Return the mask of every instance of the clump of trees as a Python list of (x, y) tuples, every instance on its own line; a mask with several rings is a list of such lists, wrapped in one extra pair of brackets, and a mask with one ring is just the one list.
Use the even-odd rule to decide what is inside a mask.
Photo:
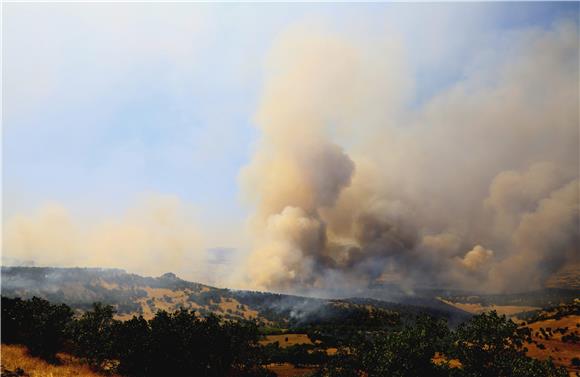
[(446, 366), (433, 362), (436, 353), (446, 350), (450, 342), (451, 334), (445, 322), (425, 316), (420, 316), (414, 325), (408, 325), (398, 330), (390, 330), (361, 333), (347, 345), (340, 348), (336, 356), (332, 359), (317, 372), (316, 376), (340, 377), (379, 376), (391, 376), (395, 377), (414, 376), (447, 376), (449, 370)]
[(456, 331), (450, 331), (445, 322), (421, 315), (415, 323), (396, 330), (361, 333), (346, 346), (341, 348), (337, 356), (321, 367), (316, 376), (322, 377), (427, 376), (477, 377), (564, 377), (568, 375), (565, 369), (554, 365), (551, 360), (541, 361), (527, 357), (525, 344), (531, 342), (530, 329), (520, 328), (515, 323), (494, 311), (489, 313), (474, 316), (472, 320), (460, 325)]
[(35, 297), (29, 300), (23, 300), (19, 298), (11, 299), (2, 297), (1, 303), (2, 308), (1, 325), (2, 343), (17, 343), (26, 345), (32, 355), (41, 357), (49, 361), (55, 361), (55, 354), (64, 347), (69, 335), (67, 329), (73, 318), (73, 310), (65, 304), (53, 305), (43, 299)]
[[(369, 323), (363, 322), (357, 331), (351, 320), (342, 330), (350, 330), (334, 339), (322, 321), (307, 332), (316, 344), (291, 346), (283, 349), (277, 344), (261, 346), (259, 342), (261, 336), (256, 323), (242, 320), (231, 321), (212, 315), (203, 318), (184, 308), (172, 313), (160, 311), (149, 321), (140, 316), (126, 321), (115, 321), (113, 306), (97, 304), (79, 316), (74, 316), (72, 310), (65, 304), (52, 304), (42, 299), (21, 300), (2, 297), (2, 342), (25, 344), (33, 354), (55, 362), (57, 352), (65, 351), (83, 359), (96, 369), (111, 371), (127, 376), (260, 377), (274, 375), (263, 366), (269, 363), (289, 362), (297, 366), (319, 366), (314, 376), (323, 377), (397, 377), (430, 376), (439, 377), (567, 377), (566, 369), (555, 367), (551, 360), (540, 361), (526, 356), (526, 344), (532, 342), (530, 329), (519, 326), (505, 317), (492, 312), (475, 316), (454, 330), (450, 330), (446, 321), (420, 315), (413, 323), (401, 324), (377, 311)], [(328, 355), (325, 350), (332, 345), (338, 347), (337, 354)], [(374, 322), (380, 318), (384, 326)]]
[(128, 376), (161, 376), (256, 377), (272, 375), (263, 366), (263, 356), (258, 341), (260, 336), (256, 324), (245, 321), (225, 321), (212, 315), (202, 319), (192, 311), (182, 309), (172, 313), (159, 311), (152, 320), (146, 320), (141, 316), (122, 322), (113, 319), (113, 306), (94, 304), (92, 309), (75, 318), (71, 309), (64, 304), (54, 305), (45, 300), (36, 297), (30, 300), (13, 299), (2, 297), (2, 341), (6, 343), (17, 343), (26, 345), (31, 353), (55, 362), (57, 352), (65, 351), (83, 359), (95, 369), (113, 371)]
[(541, 361), (527, 357), (525, 353), (527, 352), (526, 343), (532, 343), (530, 328), (520, 328), (512, 321), (493, 312), (476, 316), (470, 321), (461, 325), (453, 335), (449, 354), (451, 358), (456, 358), (461, 364), (461, 376), (519, 376), (523, 377), (548, 376), (568, 376), (565, 368), (558, 368), (554, 366), (551, 360)]
[(574, 331), (570, 333), (570, 334), (562, 336), (562, 342), (568, 343), (567, 342), (575, 344), (580, 343), (580, 338), (577, 333), (578, 332)]

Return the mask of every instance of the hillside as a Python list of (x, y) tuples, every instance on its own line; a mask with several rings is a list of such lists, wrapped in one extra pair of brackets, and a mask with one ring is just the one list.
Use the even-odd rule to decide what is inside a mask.
[(91, 308), (92, 303), (99, 302), (113, 305), (117, 311), (116, 319), (128, 319), (135, 315), (142, 315), (147, 319), (152, 318), (158, 310), (173, 311), (181, 307), (194, 310), (201, 315), (212, 313), (231, 319), (241, 318), (258, 320), (262, 325), (280, 328), (298, 327), (311, 323), (342, 321), (346, 318), (367, 318), (372, 307), (385, 313), (409, 318), (420, 312), (427, 312), (436, 317), (448, 319), (452, 323), (458, 323), (471, 317), (468, 313), (430, 298), (410, 298), (398, 303), (358, 298), (338, 300), (329, 300), (263, 292), (229, 290), (183, 280), (170, 272), (158, 277), (144, 277), (117, 269), (82, 268), (20, 267), (2, 267), (2, 296), (29, 298), (36, 296), (55, 302), (65, 303), (80, 312)]
[(80, 311), (89, 309), (94, 301), (114, 305), (119, 319), (129, 318), (134, 315), (142, 315), (146, 318), (151, 318), (159, 310), (173, 311), (181, 307), (192, 309), (203, 315), (211, 312), (220, 313), (227, 317), (248, 319), (257, 318), (257, 312), (233, 298), (230, 291), (183, 280), (171, 273), (167, 273), (159, 277), (144, 277), (117, 269), (83, 268), (64, 268), (2, 267), (2, 296), (29, 298), (33, 296), (41, 297), (53, 302), (63, 302)]
[(535, 358), (542, 359), (552, 358), (555, 364), (565, 367), (569, 370), (570, 375), (575, 375), (580, 374), (580, 365), (572, 362), (574, 358), (578, 359), (580, 352), (580, 299), (576, 299), (571, 303), (563, 304), (543, 309), (519, 314), (517, 317), (524, 321), (523, 324), (531, 329), (531, 335), (534, 342), (528, 346), (529, 350), (528, 355)]
[[(429, 369), (444, 349), (456, 345), (449, 339), (460, 339), (470, 345), (477, 341), (481, 333), (494, 337), (515, 337), (513, 344), (525, 344), (527, 355), (536, 359), (552, 359), (557, 366), (566, 368), (571, 374), (579, 370), (573, 364), (578, 351), (579, 300), (572, 299), (578, 292), (549, 290), (516, 295), (479, 295), (462, 292), (433, 297), (442, 293), (436, 290), (419, 295), (398, 297), (398, 303), (360, 297), (330, 300), (270, 293), (222, 289), (183, 280), (170, 273), (154, 278), (107, 269), (2, 267), (3, 329), (20, 329), (3, 334), (3, 342), (36, 346), (39, 334), (44, 336), (50, 346), (55, 324), (62, 323), (62, 342), (57, 351), (81, 356), (90, 361), (93, 353), (83, 353), (86, 330), (94, 334), (91, 320), (104, 315), (102, 306), (91, 307), (94, 300), (116, 306), (118, 321), (113, 321), (113, 312), (109, 309), (110, 328), (97, 337), (88, 349), (93, 350), (95, 344), (114, 342), (107, 357), (111, 360), (120, 360), (124, 368), (118, 367), (117, 371), (144, 365), (144, 354), (163, 356), (159, 360), (177, 355), (189, 361), (192, 357), (184, 351), (194, 346), (182, 348), (174, 340), (184, 335), (183, 342), (192, 342), (199, 337), (184, 336), (192, 331), (211, 335), (203, 344), (213, 338), (247, 336), (245, 343), (253, 352), (240, 351), (239, 355), (262, 355), (257, 359), (243, 359), (248, 365), (283, 376), (297, 376), (322, 368), (333, 368), (333, 363), (348, 355), (353, 346), (359, 350), (350, 362), (362, 363), (364, 370), (373, 370), (374, 360), (356, 359), (357, 355), (365, 355), (378, 344), (384, 354), (410, 358), (416, 362), (416, 341), (427, 346), (424, 368)], [(478, 306), (481, 312), (511, 306), (519, 310), (531, 303), (560, 302), (558, 306), (514, 314), (515, 323), (493, 312), (474, 316), (460, 309)], [(550, 364), (523, 358), (523, 354), (511, 353), (512, 357), (541, 369), (551, 369)], [(463, 365), (471, 362), (463, 346), (449, 354), (451, 360), (457, 356)], [(243, 321), (222, 321), (202, 315), (212, 313), (224, 318), (256, 319), (258, 325)], [(180, 364), (167, 361), (145, 365), (165, 373), (168, 366)], [(37, 295), (50, 300), (53, 304), (36, 299), (25, 302), (7, 297), (29, 298)], [(29, 361), (23, 359), (14, 365), (2, 364), (8, 371), (14, 371)], [(157, 310), (174, 311), (181, 307), (195, 309), (195, 314), (180, 310), (170, 315)], [(135, 337), (129, 344), (139, 344), (141, 348), (127, 348), (126, 336)], [(416, 316), (424, 313), (447, 320), (448, 325), (436, 319)], [(150, 320), (138, 319), (123, 321), (138, 313)], [(59, 322), (59, 313), (69, 313), (66, 322)], [(100, 371), (108, 364), (104, 358), (96, 367)], [(23, 369), (28, 373), (34, 371), (34, 363)], [(509, 333), (498, 332), (504, 325), (511, 329)], [(527, 335), (518, 335), (517, 328), (527, 331)], [(62, 309), (58, 303), (66, 303), (71, 308)], [(227, 339), (223, 344), (238, 344)], [(222, 356), (230, 352), (215, 351)], [(188, 331), (178, 330), (186, 325)]]
[(439, 296), (445, 301), (464, 304), (479, 304), (483, 306), (491, 306), (502, 307), (506, 306), (519, 307), (528, 307), (539, 308), (550, 307), (574, 302), (574, 300), (580, 298), (580, 289), (566, 288), (546, 288), (527, 292), (500, 294), (480, 294), (471, 292), (467, 292), (450, 294)]

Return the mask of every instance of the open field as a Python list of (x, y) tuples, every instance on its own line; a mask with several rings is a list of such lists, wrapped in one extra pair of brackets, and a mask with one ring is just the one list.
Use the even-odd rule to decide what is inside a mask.
[(490, 311), (495, 310), (499, 315), (513, 316), (519, 313), (524, 312), (536, 310), (540, 309), (539, 307), (529, 306), (503, 305), (483, 305), (480, 303), (461, 303), (440, 299), (443, 302), (447, 304), (472, 314), (479, 314)]
[[(278, 335), (269, 335), (259, 342), (263, 345), (274, 343), (277, 342), (281, 348), (285, 348), (290, 347), (294, 345), (300, 345), (304, 344), (309, 345), (320, 344), (319, 341), (314, 342), (309, 338), (307, 334), (282, 334)], [(327, 355), (335, 355), (337, 352), (337, 348), (329, 347), (324, 349)]]
[(260, 344), (268, 344), (278, 342), (281, 348), (283, 348), (299, 344), (308, 344), (310, 345), (314, 344), (310, 339), (307, 334), (282, 334), (280, 335), (267, 335), (264, 339), (260, 341)]
[[(75, 377), (79, 376), (86, 377), (102, 377), (105, 375), (94, 372), (86, 365), (66, 354), (59, 354), (57, 355), (62, 364), (58, 365), (52, 365), (41, 359), (28, 355), (26, 347), (18, 345), (10, 345), (2, 344), (0, 350), (2, 370), (2, 374), (8, 371), (14, 372), (19, 368), (23, 370), (26, 376), (35, 377)], [(114, 377), (117, 375), (106, 375), (109, 377)]]

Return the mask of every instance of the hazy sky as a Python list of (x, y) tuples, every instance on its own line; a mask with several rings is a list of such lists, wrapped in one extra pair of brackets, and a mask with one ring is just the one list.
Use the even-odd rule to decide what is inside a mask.
[(178, 216), (194, 223), (199, 241), (184, 244), (186, 255), (190, 248), (228, 247), (247, 250), (246, 221), (252, 210), (241, 194), (239, 179), (241, 169), (249, 163), (261, 134), (254, 121), (266, 75), (268, 57), (279, 36), (294, 27), (318, 28), (345, 35), (352, 35), (372, 41), (387, 33), (399, 37), (414, 83), (409, 107), (419, 107), (438, 93), (464, 79), (471, 70), (488, 63), (506, 44), (506, 34), (514, 30), (551, 28), (555, 21), (567, 19), (577, 25), (578, 3), (381, 4), (118, 4), (14, 3), (4, 5), (3, 27), (3, 221), (30, 215), (49, 205), (64, 209), (73, 222), (116, 222), (145, 197), (161, 197), (174, 202), (187, 213)]

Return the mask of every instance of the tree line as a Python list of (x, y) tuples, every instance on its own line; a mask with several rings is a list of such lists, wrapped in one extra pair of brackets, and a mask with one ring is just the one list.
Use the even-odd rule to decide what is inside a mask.
[(71, 308), (64, 304), (52, 304), (43, 299), (35, 297), (29, 300), (2, 297), (2, 343), (24, 344), (33, 356), (41, 357), (49, 361), (57, 362), (56, 353), (67, 352), (82, 359), (97, 370), (111, 371), (128, 376), (164, 376), (251, 377), (272, 376), (263, 366), (262, 354), (258, 341), (260, 336), (256, 324), (248, 321), (224, 321), (213, 314), (201, 319), (192, 311), (184, 309), (171, 313), (160, 311), (150, 320), (145, 320), (142, 316), (123, 321), (113, 320), (114, 311), (112, 306), (96, 303), (91, 310), (85, 312), (79, 317), (75, 317)]
[[(264, 367), (270, 363), (288, 362), (298, 366), (316, 366), (315, 377), (412, 377), (416, 376), (481, 377), (567, 377), (566, 369), (555, 367), (551, 360), (542, 361), (526, 357), (526, 345), (533, 342), (529, 328), (520, 327), (510, 320), (493, 312), (475, 316), (454, 330), (450, 330), (445, 321), (427, 316), (418, 316), (414, 322), (405, 325), (392, 323), (392, 317), (384, 327), (374, 325), (344, 334), (329, 333), (322, 322), (308, 330), (313, 345), (296, 345), (282, 350), (278, 344), (260, 345), (261, 336), (257, 323), (243, 320), (232, 321), (212, 315), (203, 318), (184, 308), (171, 313), (160, 311), (149, 321), (140, 316), (126, 321), (114, 320), (113, 306), (94, 304), (92, 309), (77, 316), (66, 304), (53, 304), (36, 297), (29, 300), (2, 297), (2, 342), (26, 345), (32, 355), (55, 361), (57, 352), (66, 352), (75, 355), (97, 369), (114, 372), (127, 376), (160, 376), (257, 377), (274, 375)], [(330, 355), (325, 351), (330, 347), (338, 348), (336, 354)]]

